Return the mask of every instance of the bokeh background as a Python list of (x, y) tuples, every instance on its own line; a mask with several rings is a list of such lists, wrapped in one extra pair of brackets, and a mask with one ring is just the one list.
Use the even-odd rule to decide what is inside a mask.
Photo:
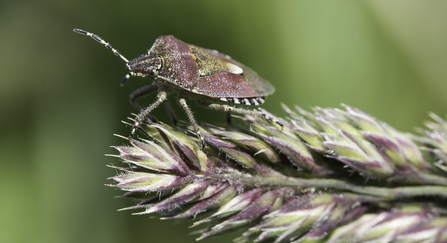
[[(129, 211), (119, 212), (115, 210), (134, 204), (130, 200), (113, 198), (122, 194), (118, 190), (104, 186), (116, 172), (106, 164), (120, 164), (117, 159), (103, 154), (117, 153), (108, 146), (125, 144), (123, 140), (112, 135), (116, 133), (127, 136), (131, 128), (120, 123), (136, 110), (129, 103), (128, 94), (149, 83), (147, 79), (131, 78), (123, 89), (118, 84), (127, 72), (124, 63), (105, 48), (89, 38), (72, 33), (72, 28), (81, 28), (96, 33), (110, 43), (130, 60), (147, 51), (158, 36), (171, 34), (184, 41), (225, 53), (255, 70), (276, 86), (277, 92), (269, 98), (263, 107), (277, 115), (285, 116), (279, 102), (308, 108), (317, 106), (338, 107), (343, 103), (359, 108), (402, 131), (414, 132), (414, 127), (420, 127), (431, 111), (443, 116), (447, 114), (447, 1), (390, 1), (386, 0), (364, 1), (149, 1), (63, 1), (47, 0), (33, 1), (0, 1), (0, 193), (0, 242), (194, 242), (195, 236), (189, 234), (195, 229), (187, 229), (191, 222), (161, 221), (148, 215), (132, 216)], [(225, 114), (206, 110), (191, 104), (199, 121), (217, 124), (224, 124)], [(236, 233), (227, 236), (206, 240), (202, 242), (228, 242), (240, 233)], [(161, 107), (153, 113), (162, 121), (169, 122), (165, 109)], [(154, 94), (141, 102), (147, 104), (156, 99)], [(186, 119), (182, 111), (176, 107), (178, 117)]]

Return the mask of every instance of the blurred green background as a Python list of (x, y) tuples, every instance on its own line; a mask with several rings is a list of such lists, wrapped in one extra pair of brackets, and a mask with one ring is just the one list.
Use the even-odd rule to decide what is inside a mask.
[[(129, 103), (128, 96), (132, 91), (147, 84), (150, 80), (132, 77), (123, 89), (118, 84), (127, 72), (124, 63), (105, 48), (89, 38), (72, 33), (72, 28), (80, 28), (96, 33), (110, 43), (130, 60), (147, 51), (158, 36), (171, 34), (186, 42), (225, 53), (253, 69), (276, 86), (276, 93), (262, 106), (277, 115), (284, 116), (280, 103), (308, 108), (313, 106), (338, 107), (343, 103), (359, 108), (400, 130), (412, 132), (428, 118), (427, 113), (431, 111), (443, 116), (447, 113), (447, 1), (441, 1), (319, 1), (57, 1), (53, 0), (0, 2), (0, 115), (0, 159), (0, 242), (194, 242), (193, 229), (187, 229), (191, 222), (161, 221), (149, 215), (132, 217), (130, 210), (117, 213), (117, 209), (133, 205), (133, 201), (114, 198), (120, 191), (104, 186), (116, 172), (105, 164), (119, 164), (119, 160), (103, 155), (116, 152), (108, 146), (124, 144), (113, 133), (128, 135), (131, 128), (120, 123), (136, 110)], [(224, 123), (225, 114), (206, 110), (191, 104), (199, 121), (220, 124)], [(202, 242), (228, 242), (240, 233), (207, 240)], [(162, 106), (153, 113), (161, 120), (170, 122)], [(178, 117), (187, 120), (182, 111), (176, 107)], [(155, 95), (141, 102), (147, 104), (155, 99)]]

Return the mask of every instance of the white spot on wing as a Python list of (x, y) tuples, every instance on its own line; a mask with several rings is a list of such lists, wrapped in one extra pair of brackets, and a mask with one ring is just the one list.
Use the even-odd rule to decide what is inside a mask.
[(234, 74), (242, 74), (243, 72), (242, 68), (241, 68), (238, 66), (231, 63), (227, 63), (227, 65), (229, 69), (230, 72)]

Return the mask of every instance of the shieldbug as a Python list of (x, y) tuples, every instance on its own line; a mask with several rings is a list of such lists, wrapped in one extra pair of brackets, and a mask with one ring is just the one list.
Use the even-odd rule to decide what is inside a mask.
[[(211, 109), (262, 117), (276, 123), (282, 127), (282, 123), (260, 111), (243, 109), (227, 104), (258, 105), (264, 103), (264, 97), (273, 94), (275, 89), (270, 83), (262, 79), (251, 69), (235, 61), (228, 56), (215, 51), (184, 43), (172, 36), (160, 36), (155, 42), (148, 53), (129, 61), (108, 43), (95, 34), (75, 28), (74, 32), (84, 35), (89, 36), (109, 49), (116, 55), (126, 62), (126, 65), (130, 71), (123, 80), (122, 85), (131, 76), (150, 77), (154, 83), (136, 91), (130, 95), (131, 103), (141, 111), (136, 118), (129, 139), (132, 140), (136, 131), (144, 119), (155, 108), (167, 100), (167, 92), (173, 91), (179, 94), (178, 101), (185, 111), (196, 133), (202, 144), (203, 149), (205, 145), (205, 139), (201, 133), (190, 109), (183, 97), (189, 97), (195, 100), (200, 104)], [(144, 110), (135, 101), (135, 99), (158, 90), (158, 99)]]

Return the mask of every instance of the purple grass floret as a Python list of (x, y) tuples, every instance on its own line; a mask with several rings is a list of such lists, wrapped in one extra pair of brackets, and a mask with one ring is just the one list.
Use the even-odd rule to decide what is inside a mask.
[(310, 113), (298, 107), (294, 110), (282, 105), (289, 115), (288, 119), (280, 119), (265, 111), (265, 113), (283, 124), (281, 128), (260, 118), (249, 116), (241, 117), (251, 128), (234, 127), (230, 129), (209, 125), (198, 128), (208, 145), (202, 150), (201, 142), (191, 130), (182, 126), (174, 128), (162, 123), (156, 124), (149, 121), (141, 125), (142, 139), (135, 139), (127, 146), (114, 146), (124, 167), (110, 166), (119, 172), (112, 179), (116, 182), (112, 186), (125, 191), (123, 197), (137, 199), (138, 203), (122, 210), (141, 210), (133, 214), (157, 214), (163, 219), (190, 218), (201, 240), (236, 230), (244, 230), (237, 242), (447, 242), (447, 136), (447, 121), (431, 113), (434, 122), (428, 122), (419, 136), (400, 132), (360, 110), (345, 105), (346, 110), (315, 108)]

